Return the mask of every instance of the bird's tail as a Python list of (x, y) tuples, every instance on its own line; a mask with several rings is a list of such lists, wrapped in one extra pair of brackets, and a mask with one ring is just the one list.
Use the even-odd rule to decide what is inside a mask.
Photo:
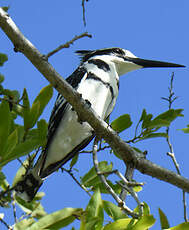
[(29, 172), (25, 175), (21, 181), (19, 181), (15, 187), (16, 195), (24, 200), (28, 202), (32, 201), (43, 182), (43, 180), (38, 176), (33, 173), (33, 170), (29, 170)]

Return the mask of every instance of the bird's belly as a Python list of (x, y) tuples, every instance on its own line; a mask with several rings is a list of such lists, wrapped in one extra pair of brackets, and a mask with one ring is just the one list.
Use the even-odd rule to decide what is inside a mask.
[(78, 119), (77, 113), (71, 109), (71, 108), (70, 104), (64, 116), (61, 121), (59, 126), (58, 129), (54, 135), (53, 139), (48, 149), (48, 154), (45, 162), (44, 169), (48, 167), (51, 164), (61, 160), (83, 141), (92, 135), (92, 129), (88, 123), (86, 122), (79, 122)]
[[(86, 122), (78, 122), (83, 118), (78, 118), (77, 114), (72, 108), (69, 104), (64, 114), (56, 132), (53, 137), (53, 139), (50, 144), (47, 151), (47, 156), (43, 170), (45, 170), (49, 165), (57, 162), (63, 159), (67, 155), (76, 147), (92, 135), (92, 129), (90, 125)], [(111, 93), (109, 89), (104, 85), (99, 82), (90, 80), (87, 80), (78, 87), (77, 91), (82, 94), (83, 99), (88, 100), (91, 104), (91, 106), (98, 115), (103, 119), (107, 116), (107, 110), (112, 100)]]

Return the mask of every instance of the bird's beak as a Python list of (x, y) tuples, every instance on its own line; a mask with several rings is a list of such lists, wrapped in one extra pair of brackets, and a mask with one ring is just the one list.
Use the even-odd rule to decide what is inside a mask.
[(134, 63), (138, 65), (143, 67), (144, 68), (159, 67), (186, 67), (183, 65), (173, 63), (165, 62), (164, 62), (152, 60), (148, 60), (139, 58), (135, 57), (137, 58), (131, 57), (130, 57), (125, 58), (129, 61)]

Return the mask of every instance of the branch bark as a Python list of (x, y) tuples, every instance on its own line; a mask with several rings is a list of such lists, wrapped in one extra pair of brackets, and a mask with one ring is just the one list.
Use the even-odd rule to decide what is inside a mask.
[(58, 92), (62, 94), (67, 101), (72, 105), (82, 119), (83, 120), (88, 122), (93, 128), (97, 136), (106, 140), (114, 151), (118, 153), (122, 158), (126, 165), (130, 163), (128, 162), (133, 162), (136, 169), (138, 169), (142, 173), (146, 174), (161, 180), (167, 182), (180, 188), (189, 193), (189, 180), (177, 174), (162, 167), (151, 162), (140, 155), (135, 151), (118, 136), (116, 132), (109, 127), (107, 123), (97, 116), (96, 114), (72, 87), (58, 74), (52, 66), (37, 49), (21, 32), (13, 21), (9, 15), (0, 8), (0, 26), (9, 39), (10, 39), (14, 46), (15, 51), (22, 52), (39, 71), (54, 87)]

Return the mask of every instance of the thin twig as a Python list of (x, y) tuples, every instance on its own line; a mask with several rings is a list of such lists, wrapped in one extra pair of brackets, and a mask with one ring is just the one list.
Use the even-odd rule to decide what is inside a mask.
[[(172, 160), (178, 174), (181, 175), (180, 168), (179, 170), (179, 165), (176, 159), (174, 152), (173, 145), (171, 144), (170, 137), (170, 128), (169, 125), (166, 129), (167, 136), (166, 140), (168, 144), (170, 152), (167, 153), (168, 156), (171, 157)], [(169, 91), (169, 96), (167, 98), (163, 97), (162, 98), (162, 99), (167, 101), (168, 103), (168, 108), (171, 109), (172, 107), (173, 102), (178, 98), (174, 96), (173, 88), (174, 72), (173, 72), (171, 76), (170, 84)], [(183, 204), (184, 218), (185, 222), (188, 222), (187, 211), (186, 196), (186, 192), (183, 190), (182, 189)]]
[(143, 133), (142, 131), (138, 136), (133, 136), (135, 137), (131, 139), (126, 141), (127, 144), (134, 143), (138, 142), (141, 137), (142, 137)]
[(13, 228), (9, 225), (1, 218), (0, 217), (0, 222), (5, 225), (7, 229), (12, 230)]
[(83, 14), (83, 20), (84, 26), (86, 26), (86, 22), (85, 11), (85, 0), (82, 0), (82, 4)]
[[(136, 192), (134, 192), (133, 187), (130, 187), (129, 184), (129, 180), (127, 180), (117, 169), (116, 174), (116, 175), (120, 177), (120, 178), (124, 184), (124, 186), (122, 183), (118, 182), (116, 182), (120, 185), (121, 185), (122, 189), (123, 187), (124, 189), (125, 190), (130, 193), (130, 194), (135, 200), (138, 205), (139, 209), (139, 216), (142, 216), (142, 208), (143, 204), (139, 201), (138, 196)], [(133, 176), (133, 172), (134, 172), (133, 170), (129, 176)], [(134, 168), (133, 169), (134, 171)]]
[(61, 170), (67, 172), (78, 185), (91, 197), (92, 196), (85, 186), (81, 184), (73, 174), (74, 173), (70, 170), (68, 170), (62, 167)]
[(18, 221), (16, 213), (16, 209), (15, 202), (14, 200), (12, 203), (13, 210), (13, 214), (15, 223), (19, 222)]
[(36, 157), (41, 148), (42, 147), (39, 147), (35, 150), (37, 151), (33, 154), (35, 155), (30, 156), (32, 155), (28, 154), (28, 162), (23, 163), (20, 159), (21, 158), (17, 158), (18, 161), (22, 166), (23, 167), (25, 168), (26, 172), (28, 172), (29, 168), (30, 170), (33, 164), (34, 160)]
[(48, 59), (48, 58), (56, 53), (62, 49), (67, 48), (69, 48), (71, 44), (72, 44), (77, 40), (81, 38), (86, 37), (92, 38), (92, 35), (91, 35), (86, 32), (84, 33), (83, 33), (79, 35), (77, 35), (72, 39), (64, 44), (61, 45), (52, 51), (50, 52), (46, 55), (45, 56), (46, 59)]
[(135, 213), (129, 208), (125, 205), (124, 201), (121, 200), (114, 191), (111, 187), (106, 180), (106, 177), (101, 173), (99, 168), (98, 165), (99, 164), (98, 161), (97, 157), (98, 143), (99, 140), (96, 136), (93, 145), (93, 161), (96, 172), (99, 177), (101, 181), (104, 185), (107, 190), (112, 196), (118, 204), (119, 208), (120, 206), (124, 212), (129, 215), (133, 217), (134, 218), (138, 218), (138, 215)]
[[(97, 152), (102, 151), (108, 148), (110, 148), (110, 146), (109, 145), (102, 147), (100, 146), (97, 151)], [(78, 153), (93, 153), (93, 151), (91, 150), (87, 151), (83, 150), (85, 151), (81, 151)]]
[(138, 198), (137, 193), (135, 193), (133, 189), (131, 189), (127, 186), (126, 185), (121, 183), (122, 182), (116, 181), (117, 184), (120, 185), (123, 189), (129, 193), (130, 193), (130, 194), (135, 200), (139, 208), (139, 216), (142, 216), (142, 211), (143, 203), (140, 202)]
[[(134, 171), (134, 166), (132, 162), (130, 165), (129, 163), (126, 167), (125, 178), (127, 178), (128, 181), (131, 182), (133, 177)], [(127, 192), (124, 188), (123, 188), (120, 194), (120, 198), (123, 200), (126, 200)]]

